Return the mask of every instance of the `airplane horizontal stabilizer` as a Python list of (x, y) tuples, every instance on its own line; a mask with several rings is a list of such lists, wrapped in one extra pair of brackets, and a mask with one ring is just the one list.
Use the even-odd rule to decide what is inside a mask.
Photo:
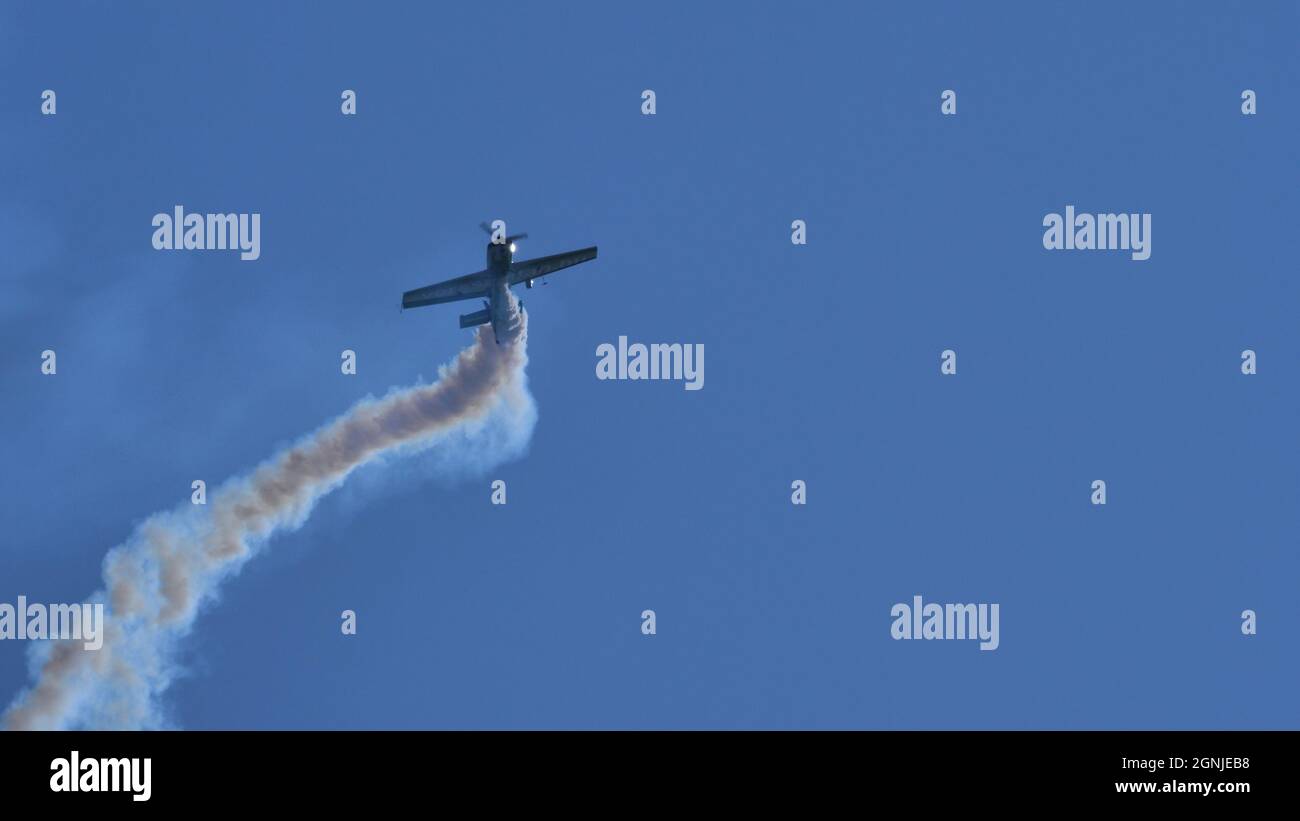
[(489, 308), (485, 308), (481, 310), (470, 314), (461, 315), (459, 319), (461, 328), (468, 328), (488, 323), (491, 321)]

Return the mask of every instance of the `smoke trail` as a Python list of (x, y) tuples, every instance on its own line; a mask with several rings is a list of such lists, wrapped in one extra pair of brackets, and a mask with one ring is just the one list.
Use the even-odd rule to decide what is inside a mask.
[(215, 491), (207, 509), (190, 505), (152, 516), (123, 544), (110, 551), (104, 562), (105, 588), (89, 600), (106, 602), (104, 645), (98, 651), (85, 650), (81, 641), (41, 642), (32, 649), (33, 685), (15, 699), (3, 719), (8, 729), (133, 728), (162, 726), (159, 697), (177, 673), (172, 658), (176, 642), (191, 631), (199, 607), (216, 596), (220, 583), (235, 572), (274, 532), (302, 525), (317, 500), (341, 484), (353, 470), (384, 455), (427, 446), (459, 428), (495, 422), (511, 428), (505, 441), (525, 442), (536, 415), (525, 384), (526, 320), (518, 311), (513, 329), (497, 345), (490, 325), (480, 326), (474, 343), (441, 371), (437, 383), (394, 391), (382, 399), (368, 399), (255, 469), (250, 476), (233, 479)]

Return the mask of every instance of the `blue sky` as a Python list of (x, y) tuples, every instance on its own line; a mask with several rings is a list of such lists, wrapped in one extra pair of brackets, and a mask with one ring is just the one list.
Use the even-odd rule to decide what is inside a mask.
[[(599, 243), (601, 257), (529, 293), (531, 380), (540, 418), (528, 455), (479, 476), (366, 483), (326, 499), (302, 530), (277, 538), (206, 610), (179, 658), (188, 672), (166, 698), (175, 724), (190, 728), (818, 728), (1297, 727), (1295, 453), (1298, 372), (1294, 235), (1298, 71), (1296, 6), (1149, 5), (789, 4), (695, 4), (376, 8), (356, 4), (227, 3), (218, 8), (137, 3), (6, 7), (0, 31), (0, 243), (1, 600), (77, 601), (99, 586), (100, 559), (148, 515), (186, 500), (191, 480), (234, 477), (365, 396), (431, 377), (469, 341), (452, 305), (398, 313), (401, 291), (482, 268), (482, 219), (529, 231), (528, 257)], [(152, 251), (150, 218), (178, 203), (197, 210), (262, 213), (262, 257)], [(1041, 219), (1066, 207), (1153, 214), (1153, 256), (1043, 250)], [(890, 607), (919, 593), (931, 602), (1000, 602), (1002, 646), (890, 640)], [(618, 339), (705, 344), (707, 385), (597, 381), (595, 348)], [(26, 682), (24, 644), (0, 642), (0, 695), (6, 700)], [(958, 376), (938, 374), (942, 349), (958, 351)], [(339, 634), (340, 610), (358, 612), (358, 636)], [(343, 88), (358, 91), (358, 116), (338, 112)], [(342, 349), (358, 351), (358, 375), (338, 373)], [(1089, 505), (1090, 482), (1108, 481), (1108, 505)], [(958, 116), (940, 116), (939, 94), (957, 90)], [(1239, 613), (1257, 610), (1259, 635), (1242, 636)], [(58, 91), (58, 115), (39, 115), (44, 88)], [(489, 483), (506, 480), (510, 503), (491, 506)], [(1259, 374), (1240, 374), (1242, 349), (1258, 351)], [(791, 480), (808, 482), (808, 505), (790, 505)], [(59, 353), (58, 376), (39, 373), (44, 348)], [(1258, 92), (1259, 114), (1239, 113), (1243, 88)], [(789, 243), (794, 218), (808, 221), (808, 245)], [(639, 632), (644, 608), (657, 610), (658, 635)], [(656, 116), (639, 113), (644, 88), (658, 93)]]

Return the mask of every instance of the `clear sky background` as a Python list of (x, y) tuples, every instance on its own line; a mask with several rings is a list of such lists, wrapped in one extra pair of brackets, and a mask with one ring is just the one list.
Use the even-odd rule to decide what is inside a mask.
[[(601, 257), (525, 294), (531, 318), (529, 377), (540, 415), (529, 453), (486, 474), (438, 478), (400, 468), (327, 497), (302, 530), (276, 538), (201, 617), (180, 658), (189, 673), (166, 696), (175, 725), (190, 728), (1090, 728), (1299, 727), (1296, 418), (1300, 373), (1295, 242), (1300, 13), (1294, 4), (1090, 4), (495, 4), (249, 4), (6, 4), (0, 31), (0, 600), (78, 601), (100, 585), (100, 559), (146, 516), (186, 501), (195, 477), (216, 487), (368, 395), (430, 377), (470, 341), (455, 316), (473, 304), (398, 312), (401, 291), (482, 268), (485, 219), (530, 232), (524, 257), (599, 244)], [(173, 207), (262, 213), (262, 257), (152, 251), (150, 218)], [(1043, 250), (1041, 219), (1065, 208), (1153, 214), (1152, 256)], [(890, 640), (890, 609), (918, 593), (935, 602), (998, 602), (1002, 645)], [(618, 339), (705, 344), (705, 389), (688, 393), (679, 382), (598, 382), (595, 349)], [(0, 641), (0, 702), (27, 682), (24, 642)], [(942, 349), (958, 351), (958, 376), (939, 375)], [(958, 91), (958, 116), (940, 116), (940, 92)], [(340, 115), (342, 89), (358, 91), (358, 116)], [(359, 374), (339, 374), (342, 349), (358, 351)], [(1089, 504), (1091, 480), (1108, 481), (1108, 505)], [(1258, 351), (1259, 375), (1240, 374), (1242, 349)], [(358, 612), (358, 636), (340, 635), (341, 610)], [(58, 91), (58, 115), (39, 115), (44, 88)], [(44, 348), (59, 353), (57, 377), (39, 373)], [(1239, 113), (1242, 89), (1258, 92), (1258, 115)], [(1258, 636), (1240, 634), (1244, 608), (1258, 611)], [(508, 505), (489, 504), (494, 478), (508, 482)], [(790, 504), (791, 480), (808, 482), (807, 506)], [(790, 244), (794, 218), (808, 221), (808, 245)], [(658, 635), (640, 634), (644, 608), (658, 612)], [(640, 114), (645, 88), (658, 92), (658, 114)]]

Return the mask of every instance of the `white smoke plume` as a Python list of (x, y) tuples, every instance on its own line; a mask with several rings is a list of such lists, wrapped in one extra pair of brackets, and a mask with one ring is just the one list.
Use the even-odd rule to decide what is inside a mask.
[(495, 445), (517, 450), (526, 442), (537, 415), (526, 386), (526, 321), (519, 311), (514, 329), (497, 345), (490, 325), (480, 326), (474, 343), (442, 370), (436, 383), (397, 390), (380, 399), (367, 399), (254, 470), (215, 489), (207, 507), (187, 504), (146, 519), (126, 542), (111, 550), (104, 561), (104, 588), (88, 600), (106, 603), (103, 647), (87, 651), (81, 641), (40, 642), (32, 647), (33, 684), (14, 700), (1, 721), (6, 729), (123, 729), (165, 727), (159, 698), (177, 674), (174, 659), (177, 641), (190, 632), (200, 607), (215, 597), (221, 584), (276, 532), (301, 526), (317, 500), (337, 487), (358, 467), (392, 454), (433, 447), (459, 431), (480, 426), (501, 426), (488, 437)]

